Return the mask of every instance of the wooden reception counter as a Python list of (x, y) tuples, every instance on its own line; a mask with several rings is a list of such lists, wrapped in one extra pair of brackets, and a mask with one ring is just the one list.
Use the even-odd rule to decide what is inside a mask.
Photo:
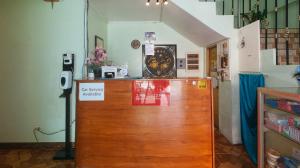
[(210, 168), (214, 167), (214, 137), (213, 130), (211, 81), (207, 79), (174, 79), (170, 80), (77, 80), (76, 129), (76, 167), (79, 168)]

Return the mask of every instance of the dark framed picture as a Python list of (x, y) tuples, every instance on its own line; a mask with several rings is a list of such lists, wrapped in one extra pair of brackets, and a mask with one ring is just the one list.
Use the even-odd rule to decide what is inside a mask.
[(221, 68), (228, 68), (228, 56), (223, 56), (225, 57), (221, 57)]
[(187, 70), (194, 71), (198, 71), (200, 67), (199, 62), (199, 57), (200, 59), (199, 53), (187, 53), (186, 57), (187, 65), (186, 71)]
[(154, 48), (154, 55), (146, 55), (145, 52), (145, 46), (144, 44), (142, 50), (143, 54), (143, 77), (146, 78), (163, 78), (168, 79), (177, 78), (177, 62), (176, 64), (177, 58), (177, 46), (172, 44), (169, 44), (165, 45), (155, 45)]
[(103, 48), (104, 48), (104, 40), (100, 37), (96, 35), (95, 38), (95, 49), (96, 47)]

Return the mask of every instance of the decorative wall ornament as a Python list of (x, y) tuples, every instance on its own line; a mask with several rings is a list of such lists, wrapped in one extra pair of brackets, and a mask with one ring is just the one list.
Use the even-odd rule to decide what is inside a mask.
[(246, 44), (245, 41), (245, 37), (242, 37), (242, 39), (240, 43), (240, 47), (243, 48), (244, 48)]
[(140, 41), (135, 39), (135, 41), (134, 39), (131, 43), (131, 47), (134, 49), (136, 49), (140, 48), (141, 43), (140, 42)]
[(146, 78), (164, 78), (168, 79), (177, 78), (176, 60), (177, 58), (177, 46), (175, 45), (155, 45), (155, 49), (154, 55), (146, 55), (145, 52), (145, 45), (143, 45), (143, 77)]
[(199, 53), (187, 53), (186, 56), (186, 61), (187, 63), (186, 70), (193, 71), (198, 71), (200, 68), (199, 61), (199, 57), (200, 59)]
[(228, 39), (217, 44), (217, 48), (218, 62), (218, 66), (219, 78), (222, 81), (227, 80), (225, 81), (231, 80), (230, 67), (229, 50), (229, 48)]
[(95, 48), (99, 47), (100, 48), (104, 48), (104, 42), (103, 38), (100, 37), (96, 35), (95, 38)]

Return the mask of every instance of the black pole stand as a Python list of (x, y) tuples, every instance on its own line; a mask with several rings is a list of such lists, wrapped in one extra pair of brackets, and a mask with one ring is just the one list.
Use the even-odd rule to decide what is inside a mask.
[(70, 105), (70, 101), (71, 89), (67, 90), (64, 90), (64, 93), (59, 97), (65, 97), (66, 101), (66, 123), (65, 128), (66, 126), (65, 135), (65, 148), (57, 152), (53, 158), (53, 160), (73, 160), (74, 158), (75, 151), (74, 150), (72, 147), (71, 136), (71, 118)]

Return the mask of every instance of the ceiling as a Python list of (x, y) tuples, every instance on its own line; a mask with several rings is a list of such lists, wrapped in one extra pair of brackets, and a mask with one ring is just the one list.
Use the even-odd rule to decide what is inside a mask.
[(152, 0), (150, 8), (145, 5), (146, 1), (147, 0), (90, 0), (90, 8), (97, 11), (104, 16), (110, 21), (159, 21), (160, 19), (160, 13), (161, 9), (160, 6), (153, 4), (155, 0)]
[(151, 0), (151, 6), (147, 7), (145, 4), (146, 0), (90, 0), (90, 9), (95, 10), (100, 14), (107, 18), (109, 22), (110, 21), (161, 21), (163, 22), (185, 37), (199, 46), (206, 46), (226, 38), (219, 34), (204, 24), (196, 18), (192, 16), (173, 3), (169, 0), (169, 5), (163, 7), (155, 5), (155, 0)]

